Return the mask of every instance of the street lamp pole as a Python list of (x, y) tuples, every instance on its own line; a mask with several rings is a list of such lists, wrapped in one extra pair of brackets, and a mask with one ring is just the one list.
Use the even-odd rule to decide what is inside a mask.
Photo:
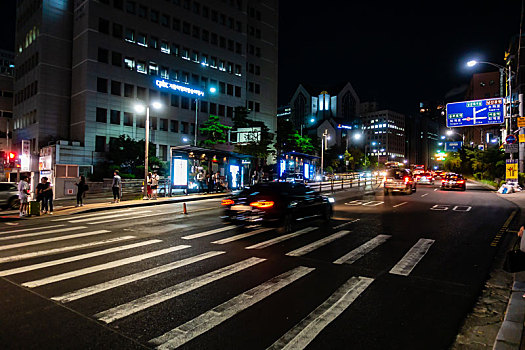
[(328, 136), (328, 131), (326, 128), (322, 135), (321, 142), (321, 182), (324, 174), (324, 149), (325, 145), (324, 145), (326, 137)]
[(197, 146), (197, 141), (198, 123), (198, 103), (199, 99), (197, 98), (195, 98), (195, 131), (194, 142), (194, 146)]
[(145, 132), (145, 162), (144, 179), (143, 194), (143, 198), (147, 198), (147, 186), (149, 163), (149, 132), (150, 116), (149, 118), (150, 109), (149, 105), (147, 106), (146, 107), (146, 111)]

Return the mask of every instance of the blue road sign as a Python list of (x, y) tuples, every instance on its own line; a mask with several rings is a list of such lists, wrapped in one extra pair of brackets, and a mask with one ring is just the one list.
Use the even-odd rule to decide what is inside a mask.
[(456, 127), (480, 125), (495, 124), (501, 124), (504, 120), (504, 103), (503, 98), (495, 98), (490, 99), (467, 101), (447, 104), (447, 127)]
[(463, 142), (459, 141), (454, 141), (456, 142), (445, 142), (445, 149), (446, 153), (448, 151), (456, 152), (459, 151), (462, 147)]
[(517, 140), (516, 136), (512, 134), (511, 134), (507, 136), (506, 139), (505, 138), (507, 144), (514, 144)]

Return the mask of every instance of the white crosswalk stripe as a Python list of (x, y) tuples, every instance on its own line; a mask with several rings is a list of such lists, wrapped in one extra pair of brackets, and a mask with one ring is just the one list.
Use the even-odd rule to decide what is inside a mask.
[(435, 241), (430, 239), (420, 239), (390, 271), (391, 274), (395, 274), (399, 275), (408, 276), (415, 267), (428, 251), (430, 247)]
[(365, 255), (369, 252), (385, 242), (392, 236), (389, 235), (379, 235), (360, 246), (338, 259), (333, 262), (336, 264), (342, 264), (344, 263), (351, 264), (359, 259)]
[(290, 252), (286, 253), (287, 256), (301, 256), (311, 252), (312, 251), (317, 249), (320, 247), (330, 243), (333, 241), (339, 239), (351, 232), (346, 230), (342, 230), (338, 232), (322, 239), (314, 242), (303, 247), (297, 249)]
[[(108, 215), (114, 214), (115, 212), (116, 211), (111, 211), (111, 213), (103, 212), (98, 212), (87, 214), (76, 215), (72, 216), (68, 215), (66, 217), (58, 218), (52, 220), (50, 221), (56, 222), (73, 220), (92, 217)], [(129, 209), (118, 211), (118, 213), (126, 213), (135, 210), (135, 211), (138, 209), (134, 208), (130, 208), (132, 209)]]
[(0, 258), (0, 263), (3, 263), (17, 261), (38, 257), (51, 255), (66, 252), (83, 249), (90, 248), (97, 246), (115, 243), (136, 238), (136, 236), (124, 236), (98, 241), (70, 246), (63, 247), (39, 251), (16, 255), (3, 257)]
[(309, 227), (281, 236), (265, 241), (246, 247), (245, 249), (262, 249), (267, 247), (281, 242), (301, 235), (315, 230), (318, 228), (312, 227)]
[(182, 239), (189, 240), (203, 237), (211, 235), (229, 230), (235, 229), (237, 227), (233, 225), (222, 227), (219, 228), (203, 232), (181, 237)]
[(150, 277), (185, 266), (210, 258), (226, 253), (223, 251), (212, 251), (163, 265), (144, 271), (143, 271), (106, 282), (84, 288), (59, 296), (50, 298), (64, 303), (69, 302), (92, 295), (108, 290), (130, 283)]
[(266, 350), (272, 350), (283, 349), (287, 350), (292, 349), (303, 349), (329, 324), (348, 308), (365, 290), (374, 280), (366, 277), (352, 277), (344, 284), (324, 302), (299, 323), (274, 343)]
[(230, 243), (234, 241), (242, 239), (262, 233), (273, 229), (271, 228), (263, 228), (261, 229), (244, 233), (236, 235), (222, 239), (215, 241), (214, 241), (210, 243), (217, 244), (225, 244)]
[(62, 227), (66, 225), (60, 224), (56, 225), (55, 225), (40, 227), (27, 228), (14, 230), (5, 231), (0, 233), (0, 235), (11, 234), (11, 233), (26, 232), (30, 231), (43, 230), (53, 228)]
[(34, 245), (38, 245), (47, 243), (60, 241), (78, 238), (85, 237), (102, 234), (112, 232), (107, 230), (97, 230), (83, 233), (50, 238), (38, 240), (26, 242), (7, 245), (0, 246), (0, 250), (5, 250), (23, 247)]
[(100, 218), (96, 221), (86, 223), (90, 225), (95, 225), (105, 223), (111, 223), (119, 221), (130, 220), (134, 220), (142, 218), (150, 218), (156, 216), (164, 216), (169, 215), (168, 213), (164, 212), (157, 213), (153, 213), (142, 215), (143, 212), (140, 212), (141, 215), (136, 215), (131, 218), (131, 219), (127, 217), (123, 218), (114, 218), (108, 219)]
[(223, 303), (216, 307), (154, 339), (150, 340), (151, 344), (156, 345), (158, 349), (173, 349), (178, 347), (213, 328), (260, 301), (282, 289), (314, 270), (314, 268), (300, 266), (292, 270), (288, 271), (265, 282)]
[(137, 312), (158, 304), (170, 299), (201, 287), (205, 285), (238, 272), (267, 260), (253, 257), (208, 273), (165, 289), (130, 302), (99, 313), (94, 316), (105, 323), (109, 323), (128, 316)]
[(79, 226), (77, 227), (70, 227), (51, 230), (31, 233), (25, 233), (17, 235), (0, 237), (0, 241), (3, 240), (8, 240), (15, 239), (32, 237), (49, 234), (66, 232), (84, 229), (88, 227), (84, 226)]
[(54, 283), (92, 273), (110, 269), (121, 266), (170, 253), (191, 247), (187, 245), (181, 245), (173, 247), (138, 255), (110, 262), (85, 268), (60, 274), (28, 282), (22, 283), (23, 287), (33, 288), (48, 284)]
[(26, 272), (44, 268), (78, 261), (95, 257), (109, 254), (126, 250), (149, 245), (162, 242), (161, 240), (155, 239), (117, 247), (109, 248), (104, 250), (78, 255), (56, 260), (54, 260), (36, 264), (24, 266), (7, 270), (0, 271), (0, 276), (7, 276)]
[[(135, 212), (124, 212), (126, 213), (110, 214), (100, 215), (92, 217), (79, 219), (70, 220), (67, 222), (74, 223), (80, 223), (94, 221), (105, 220), (113, 218), (119, 218), (125, 216), (137, 215), (136, 214)], [(146, 210), (140, 212), (141, 214), (150, 212), (152, 211)], [(130, 218), (126, 218), (124, 219), (128, 219)]]

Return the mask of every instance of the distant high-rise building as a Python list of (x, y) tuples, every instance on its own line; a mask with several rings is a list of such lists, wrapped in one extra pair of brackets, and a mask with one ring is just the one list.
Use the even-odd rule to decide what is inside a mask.
[(161, 160), (168, 160), (168, 147), (193, 142), (196, 103), (198, 103), (198, 125), (202, 124), (210, 114), (218, 115), (222, 123), (231, 126), (235, 106), (247, 106), (251, 119), (264, 121), (273, 133), (276, 129), (277, 93), (277, 62), (278, 0), (197, 1), (183, 0), (93, 0), (89, 1), (19, 0), (17, 4), (14, 125), (17, 141), (30, 139), (33, 152), (51, 143), (62, 140), (78, 146), (71, 161), (80, 165), (90, 165), (102, 158), (112, 140), (124, 134), (136, 139), (145, 139), (144, 116), (135, 112), (134, 105), (140, 100), (145, 103), (160, 101), (163, 105), (162, 111), (151, 110), (151, 139)]
[(362, 127), (364, 135), (364, 141), (365, 155), (378, 156), (381, 164), (387, 161), (403, 161), (406, 155), (405, 150), (406, 137), (405, 120), (405, 115), (389, 110), (378, 110), (380, 111), (370, 112), (362, 115)]

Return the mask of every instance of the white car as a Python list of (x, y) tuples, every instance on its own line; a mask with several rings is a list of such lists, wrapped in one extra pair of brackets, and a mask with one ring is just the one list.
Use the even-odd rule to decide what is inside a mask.
[(15, 183), (7, 182), (0, 182), (0, 207), (7, 209), (11, 208), (12, 209), (18, 209), (19, 205), (18, 189)]

